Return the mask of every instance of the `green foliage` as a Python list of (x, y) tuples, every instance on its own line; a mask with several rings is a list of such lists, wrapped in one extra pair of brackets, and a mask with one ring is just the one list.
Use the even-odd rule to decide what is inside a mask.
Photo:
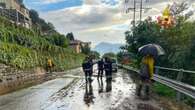
[[(165, 56), (159, 58), (156, 63), (157, 65), (166, 67), (175, 68), (182, 68), (192, 70), (194, 70), (193, 66), (194, 62), (194, 53), (195, 45), (194, 47), (195, 34), (195, 30), (194, 32), (195, 26), (195, 22), (184, 21), (180, 22), (180, 26), (176, 26), (171, 28), (162, 30), (155, 22), (149, 22), (146, 20), (137, 25), (133, 30), (134, 35), (128, 32), (127, 31), (126, 36), (127, 42), (129, 46), (128, 48), (129, 52), (133, 53), (137, 55), (138, 48), (142, 46), (143, 45), (150, 43), (155, 43), (160, 45), (164, 48), (166, 52)], [(192, 74), (187, 76), (190, 77), (183, 80), (183, 81), (193, 85), (195, 85), (195, 81), (193, 76)], [(139, 60), (139, 57), (136, 59)]]
[(158, 95), (163, 96), (170, 98), (175, 98), (176, 94), (176, 91), (166, 86), (159, 83), (154, 83), (154, 85), (152, 87), (153, 92), (157, 93)]
[(123, 59), (123, 52), (119, 52), (118, 54), (117, 52), (117, 61), (120, 63), (122, 63)]
[[(165, 49), (166, 55), (158, 58), (156, 62), (156, 65), (163, 66), (163, 67), (176, 68), (180, 69), (181, 68), (188, 70), (195, 70), (194, 66), (195, 62), (195, 31), (194, 32), (195, 26), (195, 21), (187, 21), (185, 17), (179, 16), (177, 18), (177, 25), (167, 29), (161, 29), (161, 27), (155, 22), (150, 22), (146, 20), (138, 24), (137, 25), (136, 27), (132, 29), (132, 32), (127, 32), (125, 33), (128, 46), (128, 51), (134, 54), (139, 56), (134, 59), (140, 62), (140, 58), (143, 56), (138, 55), (138, 48), (146, 44), (153, 43), (159, 44), (160, 45)], [(162, 96), (175, 97), (175, 95), (174, 91), (167, 87), (159, 84), (154, 85), (154, 91)], [(183, 78), (182, 81), (183, 82), (191, 85), (195, 85), (195, 75), (186, 73)], [(161, 73), (160, 71), (159, 74), (161, 75), (172, 79), (176, 79), (178, 73), (176, 73), (168, 71), (164, 71)], [(185, 101), (190, 102), (192, 101), (188, 96), (185, 100)], [(138, 66), (141, 63), (137, 63)]]
[(45, 39), (51, 44), (59, 46), (66, 48), (67, 48), (69, 44), (69, 40), (63, 35), (57, 34), (57, 33), (50, 36), (44, 36)]
[[(176, 91), (171, 88), (168, 87), (159, 83), (154, 83), (154, 85), (152, 87), (152, 91), (159, 95), (160, 96), (166, 97), (170, 99), (176, 99)], [(187, 104), (193, 106), (195, 101), (190, 97), (182, 95), (182, 101)]]
[(23, 0), (16, 0), (21, 4), (23, 4)]
[(73, 33), (71, 32), (72, 33), (68, 33), (66, 36), (69, 41), (74, 41), (75, 39)]
[(57, 33), (55, 30), (55, 28), (52, 23), (48, 22), (48, 23), (43, 19), (39, 17), (39, 15), (37, 11), (32, 9), (32, 10), (29, 11), (30, 18), (32, 19), (32, 23), (35, 29), (36, 30), (41, 32), (45, 34), (52, 34), (55, 33), (53, 34)]
[(47, 58), (51, 58), (54, 62), (55, 66), (55, 69), (59, 71), (74, 67), (80, 65), (84, 57), (85, 56), (81, 54), (77, 54), (72, 50), (68, 47), (68, 41), (64, 35), (60, 35), (59, 33), (54, 34), (45, 36), (40, 36), (37, 32), (18, 26), (16, 26), (7, 20), (3, 18), (0, 18), (0, 62), (14, 66), (22, 69), (31, 68), (38, 66), (40, 66), (45, 67), (45, 66), (47, 62)]
[(91, 49), (89, 46), (90, 45), (81, 45), (81, 49), (82, 53), (86, 55), (90, 55)]
[(103, 56), (104, 59), (106, 57), (111, 58), (116, 58), (116, 54), (111, 52), (107, 53), (106, 52)]
[(89, 55), (90, 56), (94, 59), (100, 59), (100, 54), (96, 51), (91, 51)]

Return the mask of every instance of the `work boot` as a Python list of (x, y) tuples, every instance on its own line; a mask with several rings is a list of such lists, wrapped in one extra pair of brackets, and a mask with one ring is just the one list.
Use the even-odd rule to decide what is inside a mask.
[(103, 88), (99, 88), (99, 91), (97, 92), (102, 93), (103, 92)]
[(141, 84), (139, 85), (138, 86), (136, 95), (139, 97), (141, 96), (142, 85)]
[(147, 85), (145, 87), (145, 98), (143, 99), (148, 100), (149, 100), (150, 95), (149, 91), (150, 93), (149, 89), (151, 88)]
[(108, 92), (112, 91), (111, 83), (109, 82), (108, 81), (106, 88), (106, 92)]
[(106, 89), (106, 92), (110, 92), (111, 90), (108, 86)]

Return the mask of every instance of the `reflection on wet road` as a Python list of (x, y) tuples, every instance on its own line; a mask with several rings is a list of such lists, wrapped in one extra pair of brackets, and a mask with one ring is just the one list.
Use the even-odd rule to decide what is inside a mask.
[(0, 110), (41, 110), (42, 106), (46, 101), (47, 103), (48, 98), (53, 94), (57, 92), (65, 86), (63, 85), (66, 85), (70, 83), (73, 79), (57, 79), (45, 83), (41, 85), (36, 86), (22, 90), (9, 94), (2, 96), (0, 96)]
[[(103, 83), (99, 82), (98, 84), (98, 80), (95, 78), (93, 78), (93, 81), (91, 85), (90, 84), (86, 85), (84, 79), (78, 81), (72, 88), (68, 90), (68, 92), (67, 94), (67, 90), (62, 90), (51, 98), (55, 99), (55, 103), (51, 102), (52, 104), (46, 108), (44, 109), (47, 110), (56, 110), (54, 109), (61, 110), (107, 110), (117, 108), (127, 97), (130, 98), (134, 99), (135, 89), (135, 85), (132, 81), (129, 76), (122, 71), (120, 71), (114, 75), (113, 82), (112, 81), (113, 88), (112, 92), (105, 92), (106, 85), (105, 82), (105, 78), (102, 79)], [(103, 84), (103, 88), (102, 86)]]
[[(114, 74), (112, 85), (112, 92), (106, 92), (105, 90), (106, 86), (105, 82), (105, 78), (99, 81), (95, 78), (93, 78), (93, 82), (87, 85), (84, 79), (80, 79), (75, 82), (70, 87), (66, 86), (73, 82), (74, 78), (61, 78), (47, 82), (43, 84), (22, 90), (9, 94), (0, 97), (0, 110), (137, 110), (141, 104), (140, 100), (135, 97), (135, 91), (136, 85), (125, 71), (119, 69), (119, 72)], [(79, 75), (83, 74), (81, 70), (77, 71), (78, 74), (74, 73), (75, 75)], [(148, 102), (148, 104), (155, 104), (152, 102)], [(142, 110), (149, 110), (143, 108)], [(150, 109), (153, 110), (159, 110), (157, 109)]]

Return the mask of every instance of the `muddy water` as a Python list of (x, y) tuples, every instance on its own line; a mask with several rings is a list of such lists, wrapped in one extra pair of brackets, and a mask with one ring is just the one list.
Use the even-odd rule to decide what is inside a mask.
[[(126, 72), (122, 70), (118, 71), (120, 72), (114, 74), (114, 77), (112, 83), (112, 91), (110, 92), (106, 92), (105, 88), (106, 88), (105, 78), (103, 78), (103, 90), (101, 93), (101, 83), (98, 83), (97, 79), (95, 77), (91, 85), (91, 92), (90, 90), (88, 91), (90, 96), (86, 99), (86, 87), (85, 80), (83, 79), (79, 80), (76, 84), (69, 89), (63, 90), (60, 91), (53, 96), (51, 98), (50, 102), (48, 102), (45, 106), (44, 110), (160, 110), (156, 108), (155, 107), (154, 105), (158, 106), (157, 105), (154, 100), (153, 102), (152, 100), (147, 102), (142, 101), (135, 96), (135, 91), (136, 85)], [(87, 86), (89, 90), (90, 87)]]
[[(103, 86), (102, 85), (101, 80), (99, 84), (95, 76), (91, 85), (91, 86), (85, 84), (85, 81), (82, 76), (79, 80), (75, 80), (74, 79), (76, 78), (67, 78), (65, 77), (50, 81), (43, 84), (26, 89), (18, 91), (17, 92), (2, 96), (0, 96), (0, 110), (160, 110), (157, 103), (153, 100), (147, 101), (143, 101), (135, 96), (135, 91), (136, 85), (126, 71), (119, 70), (119, 72), (114, 74), (112, 84), (112, 91), (107, 93), (105, 89), (106, 87), (105, 78), (103, 78)], [(77, 75), (81, 75), (81, 70), (77, 70), (74, 75), (79, 76)], [(70, 87), (69, 88), (70, 83), (73, 83)], [(86, 87), (88, 88), (86, 92)]]
[(30, 88), (25, 89), (9, 94), (1, 96), (0, 97), (0, 110), (41, 110), (42, 106), (49, 98), (49, 97), (57, 92), (65, 86), (69, 84), (73, 79), (69, 78), (70, 79), (61, 79), (61, 78), (59, 79), (53, 80), (37, 86), (34, 86)]

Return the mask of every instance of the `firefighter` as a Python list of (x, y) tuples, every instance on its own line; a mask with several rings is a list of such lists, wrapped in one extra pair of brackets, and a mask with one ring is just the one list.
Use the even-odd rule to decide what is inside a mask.
[(87, 84), (88, 82), (91, 83), (92, 81), (91, 76), (92, 78), (92, 66), (94, 65), (92, 65), (89, 57), (86, 57), (82, 64), (82, 67), (85, 74), (85, 79)]
[(107, 82), (106, 88), (106, 92), (110, 92), (112, 89), (112, 64), (111, 60), (107, 57), (105, 59), (104, 67), (106, 78), (106, 84)]
[(103, 59), (102, 59), (98, 61), (98, 78), (97, 76), (98, 80), (100, 77), (102, 80), (104, 69), (104, 63)]

